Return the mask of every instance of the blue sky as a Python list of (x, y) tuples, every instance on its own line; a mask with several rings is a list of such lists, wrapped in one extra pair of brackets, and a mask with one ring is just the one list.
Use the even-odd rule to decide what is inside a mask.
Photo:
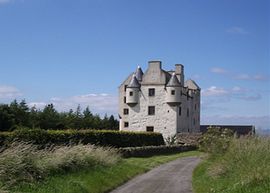
[(8, 103), (15, 99), (25, 99), (30, 104), (41, 108), (47, 103), (54, 103), (58, 110), (66, 110), (76, 107), (79, 103), (83, 107), (89, 105), (93, 112), (100, 113), (117, 114), (117, 103), (118, 87), (125, 78), (140, 65), (145, 71), (149, 60), (162, 60), (164, 70), (174, 69), (174, 64), (181, 63), (185, 65), (186, 78), (192, 78), (198, 83), (202, 90), (202, 101), (201, 124), (255, 124), (258, 128), (270, 129), (270, 4), (268, 0), (207, 0), (203, 1), (187, 0), (135, 0), (25, 0), (0, 0), (0, 103)]

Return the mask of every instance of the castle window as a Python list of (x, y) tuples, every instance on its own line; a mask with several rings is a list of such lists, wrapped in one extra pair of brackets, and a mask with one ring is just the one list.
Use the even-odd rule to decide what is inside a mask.
[(187, 108), (187, 117), (189, 117), (189, 108)]
[(197, 108), (197, 104), (195, 104), (195, 111)]
[(123, 110), (123, 114), (126, 115), (130, 114), (129, 113), (129, 109), (128, 108), (124, 108)]
[(171, 95), (175, 95), (175, 90), (171, 90)]
[(133, 96), (133, 92), (131, 90), (129, 93), (130, 96)]
[(149, 106), (148, 109), (148, 115), (155, 115), (155, 106)]
[(179, 107), (179, 113), (178, 111), (179, 115), (180, 117), (181, 115), (181, 113), (182, 109), (183, 108)]
[(149, 96), (155, 96), (155, 89), (153, 88), (151, 88), (147, 91), (149, 91)]
[(128, 85), (125, 85), (124, 88), (125, 93)]
[(195, 125), (195, 117), (193, 120), (193, 125)]
[(152, 126), (147, 126), (146, 129), (147, 132), (154, 132), (154, 127)]
[(124, 97), (124, 103), (126, 103), (126, 97)]
[(125, 128), (129, 127), (129, 122), (124, 122), (124, 126)]

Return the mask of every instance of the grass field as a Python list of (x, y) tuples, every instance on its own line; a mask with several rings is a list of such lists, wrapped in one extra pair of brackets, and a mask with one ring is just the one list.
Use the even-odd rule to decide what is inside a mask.
[[(111, 190), (137, 175), (145, 172), (161, 164), (181, 157), (199, 155), (199, 151), (193, 151), (169, 155), (162, 155), (145, 158), (132, 158), (122, 159), (113, 149), (97, 149), (90, 146), (85, 146), (81, 145), (72, 147), (61, 147), (55, 150), (37, 150), (32, 145), (20, 144), (1, 153), (0, 160), (0, 184), (0, 192), (16, 192), (39, 193), (92, 193), (101, 193)], [(38, 178), (41, 174), (41, 179)]]
[(193, 187), (196, 193), (270, 193), (270, 138), (264, 138), (250, 137), (248, 138), (233, 139), (233, 140), (228, 150), (222, 155), (212, 155), (198, 166), (193, 173)]

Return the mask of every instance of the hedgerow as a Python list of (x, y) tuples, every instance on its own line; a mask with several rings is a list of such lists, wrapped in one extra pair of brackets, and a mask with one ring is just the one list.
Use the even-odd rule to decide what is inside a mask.
[(101, 146), (124, 147), (152, 146), (164, 145), (163, 135), (159, 133), (139, 132), (115, 131), (109, 130), (53, 130), (31, 129), (20, 129), (13, 132), (0, 133), (0, 145), (8, 144), (15, 140), (20, 141), (30, 142), (34, 144), (41, 145), (56, 145), (79, 144), (77, 143), (86, 144), (93, 144)]

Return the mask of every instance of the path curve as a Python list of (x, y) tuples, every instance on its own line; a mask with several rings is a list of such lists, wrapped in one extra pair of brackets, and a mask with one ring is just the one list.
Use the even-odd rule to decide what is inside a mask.
[(153, 169), (146, 173), (138, 176), (129, 181), (125, 184), (112, 191), (111, 193), (192, 193), (192, 187), (191, 183), (192, 177), (192, 172), (196, 165), (200, 162), (200, 158), (196, 157), (186, 157), (184, 158), (180, 158), (176, 160), (169, 162), (158, 167)]

